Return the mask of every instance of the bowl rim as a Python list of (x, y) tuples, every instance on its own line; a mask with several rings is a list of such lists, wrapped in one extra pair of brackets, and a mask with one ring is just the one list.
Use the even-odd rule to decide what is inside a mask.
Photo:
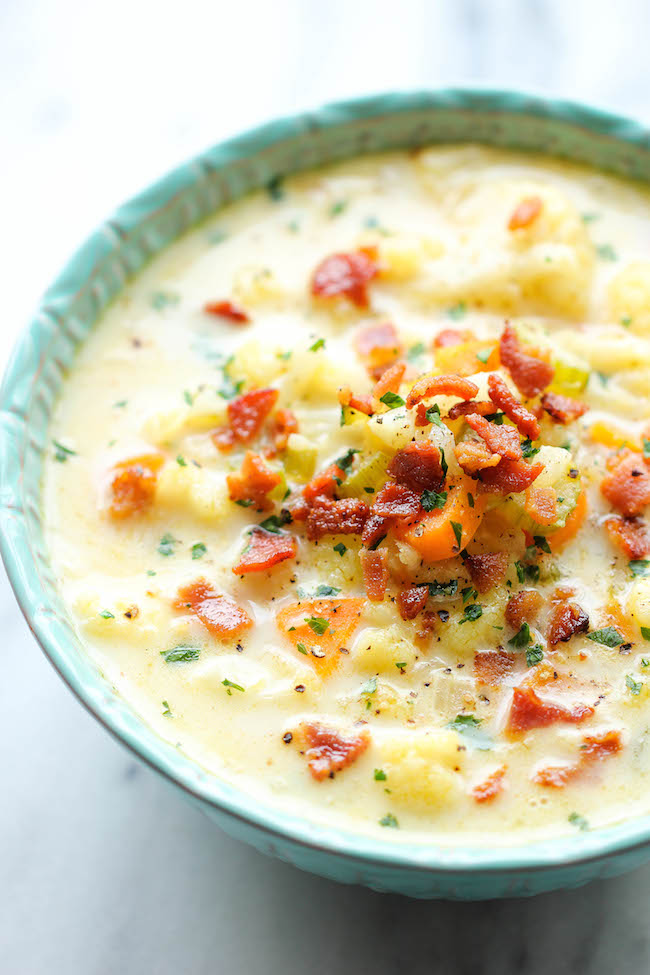
[[(50, 634), (47, 618), (34, 612), (26, 580), (36, 567), (25, 517), (14, 519), (25, 512), (22, 475), (7, 478), (4, 474), (0, 509), (0, 551), (14, 594), (32, 634), (55, 670), (86, 709), (126, 748), (194, 799), (207, 804), (228, 818), (290, 844), (369, 867), (439, 874), (517, 874), (583, 865), (642, 849), (650, 844), (650, 814), (637, 816), (603, 828), (521, 844), (488, 846), (435, 844), (394, 837), (389, 842), (358, 829), (312, 822), (304, 815), (287, 825), (284, 809), (274, 802), (266, 804), (237, 784), (228, 795), (218, 794), (219, 776), (196, 776), (197, 765), (166, 742), (165, 761), (136, 733), (149, 727), (138, 714), (136, 732), (119, 726), (104, 699), (92, 695), (71, 664), (77, 649), (65, 650)], [(117, 226), (135, 227), (188, 187), (188, 170), (218, 155), (223, 164), (258, 152), (318, 127), (322, 131), (360, 120), (418, 110), (462, 109), (486, 113), (507, 113), (541, 120), (556, 120), (617, 142), (650, 149), (650, 130), (630, 118), (581, 103), (505, 89), (458, 87), (432, 90), (390, 92), (333, 102), (311, 111), (280, 117), (222, 141), (174, 168), (124, 203), (80, 246), (45, 293), (31, 323), (21, 331), (7, 364), (0, 394), (0, 417), (27, 407), (29, 398), (20, 382), (30, 345), (38, 343), (37, 326), (40, 314), (53, 305), (64, 305), (86, 284), (101, 251)], [(12, 519), (12, 539), (5, 529), (10, 511)], [(21, 440), (25, 440), (30, 429), (26, 423)]]

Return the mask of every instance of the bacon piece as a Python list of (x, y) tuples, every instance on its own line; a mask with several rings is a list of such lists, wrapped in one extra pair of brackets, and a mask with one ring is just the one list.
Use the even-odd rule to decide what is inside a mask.
[(320, 497), (332, 499), (341, 481), (346, 477), (346, 473), (337, 464), (332, 464), (324, 471), (313, 478), (303, 489), (303, 496), (308, 503), (313, 503), (315, 499)]
[(236, 574), (240, 575), (255, 572), (264, 571), (285, 560), (295, 558), (297, 551), (296, 539), (286, 533), (270, 532), (260, 527), (254, 527), (251, 533), (251, 541), (242, 554), (239, 563), (231, 570)]
[(578, 604), (567, 601), (559, 601), (555, 603), (551, 614), (547, 636), (550, 645), (554, 647), (561, 642), (567, 642), (575, 635), (582, 632), (587, 632), (589, 627), (589, 617)]
[(602, 493), (608, 501), (624, 515), (629, 517), (639, 515), (650, 502), (650, 472), (644, 462), (642, 456), (639, 452), (628, 452), (613, 469), (611, 473), (603, 478), (600, 487)]
[(420, 492), (426, 489), (439, 491), (444, 481), (444, 474), (441, 464), (440, 450), (430, 442), (418, 441), (409, 444), (395, 454), (387, 469), (387, 473), (397, 481), (405, 485), (413, 491)]
[(287, 508), (294, 522), (302, 522), (307, 520), (310, 508), (310, 504), (306, 501), (302, 495), (292, 498), (287, 504)]
[(367, 548), (372, 548), (380, 542), (386, 535), (392, 523), (390, 518), (385, 518), (371, 513), (364, 526), (362, 536), (362, 543)]
[(196, 581), (179, 589), (177, 597), (173, 604), (176, 609), (192, 612), (206, 627), (210, 632), (218, 636), (233, 636), (252, 626), (252, 621), (248, 614), (233, 601), (224, 595), (218, 594), (207, 580), (201, 578)]
[(495, 687), (499, 686), (505, 678), (513, 672), (515, 664), (515, 654), (501, 650), (481, 651), (476, 653), (474, 657), (474, 673), (476, 680), (480, 683)]
[(504, 781), (506, 770), (506, 766), (502, 766), (491, 773), (485, 780), (474, 787), (471, 793), (474, 799), (480, 803), (491, 801), (499, 795), (504, 790)]
[(549, 392), (544, 394), (541, 400), (541, 406), (550, 416), (556, 422), (565, 425), (577, 419), (586, 413), (589, 407), (585, 404), (571, 398), (555, 393)]
[(348, 406), (369, 416), (373, 415), (374, 409), (371, 395), (359, 395), (353, 394), (349, 388), (341, 388), (338, 392), (338, 397), (339, 403), (343, 406)]
[(427, 585), (408, 588), (400, 592), (397, 597), (397, 602), (400, 615), (403, 620), (412, 620), (418, 615), (425, 606), (429, 595), (429, 589)]
[(530, 517), (538, 524), (544, 526), (548, 526), (554, 523), (557, 519), (557, 495), (555, 490), (551, 488), (533, 487), (527, 489), (525, 495), (525, 510)]
[(345, 733), (325, 726), (318, 722), (301, 724), (301, 732), (304, 737), (307, 748), (305, 755), (311, 775), (319, 782), (328, 777), (333, 779), (335, 774), (352, 764), (370, 745), (370, 735), (367, 729)]
[(205, 313), (223, 318), (236, 323), (247, 323), (251, 320), (249, 315), (239, 306), (228, 300), (223, 300), (219, 301), (206, 302), (203, 309)]
[(488, 393), (493, 404), (504, 413), (517, 427), (522, 435), (529, 437), (533, 440), (538, 439), (540, 435), (540, 429), (537, 417), (517, 400), (501, 376), (492, 372), (488, 378)]
[(542, 211), (543, 201), (541, 197), (536, 195), (524, 198), (520, 201), (511, 215), (508, 224), (508, 230), (513, 231), (528, 227), (533, 223)]
[(638, 518), (626, 518), (616, 515), (612, 515), (603, 522), (611, 541), (631, 560), (637, 560), (645, 558), (650, 552), (650, 536), (646, 522)]
[(228, 403), (228, 411), (229, 427), (216, 429), (212, 434), (213, 441), (220, 450), (229, 450), (235, 443), (242, 444), (249, 444), (260, 431), (268, 415), (275, 405), (278, 397), (278, 389), (265, 388), (247, 392)]
[(331, 534), (361, 534), (369, 514), (369, 507), (361, 500), (349, 498), (338, 500), (332, 500), (322, 497), (317, 497), (307, 517), (306, 526), (307, 537), (312, 541)]
[(505, 612), (505, 618), (508, 624), (515, 630), (519, 630), (524, 622), (532, 622), (536, 617), (543, 604), (543, 599), (538, 591), (530, 590), (522, 590), (511, 597), (508, 602)]
[(280, 484), (282, 479), (280, 474), (270, 469), (261, 457), (248, 450), (242, 463), (240, 472), (229, 474), (226, 478), (230, 500), (235, 502), (243, 500), (252, 500), (258, 509), (263, 510), (270, 508), (272, 504), (268, 498), (268, 493)]
[(426, 397), (441, 394), (455, 396), (463, 400), (470, 400), (478, 394), (478, 387), (471, 381), (454, 374), (438, 376), (424, 376), (415, 383), (408, 395), (406, 403), (407, 407), (411, 408)]
[[(447, 415), (447, 419), (454, 420), (470, 414), (477, 414), (481, 416), (487, 416), (495, 413), (494, 403), (490, 401), (482, 401), (471, 400), (459, 403), (451, 407)], [(418, 404), (418, 411), (419, 409), (422, 404)]]
[(470, 414), (465, 417), (467, 423), (483, 440), (491, 452), (500, 455), (502, 459), (515, 461), (521, 459), (522, 453), (518, 431), (513, 427), (505, 425), (498, 425), (491, 423), (478, 414)]
[(120, 520), (141, 512), (150, 507), (154, 501), (158, 478), (158, 473), (165, 459), (159, 454), (149, 454), (135, 457), (117, 464), (110, 470), (110, 482), (108, 511), (112, 518)]
[(384, 599), (389, 577), (388, 569), (386, 563), (386, 552), (362, 550), (359, 555), (366, 594), (371, 602), (380, 602)]
[(397, 393), (401, 384), (406, 367), (405, 362), (399, 362), (391, 366), (384, 371), (381, 377), (374, 386), (372, 394), (378, 400), (388, 392)]
[(501, 462), (501, 454), (492, 454), (483, 441), (468, 440), (459, 442), (454, 448), (454, 453), (459, 464), (466, 474), (472, 476), (487, 468), (495, 467)]
[(569, 765), (555, 766), (547, 766), (537, 771), (532, 779), (537, 784), (548, 787), (561, 788), (573, 779), (578, 777), (594, 763), (598, 762), (619, 752), (622, 746), (620, 731), (610, 731), (600, 735), (590, 736), (584, 736), (581, 748), (579, 761)]
[(404, 485), (389, 482), (378, 493), (372, 507), (372, 515), (379, 515), (382, 519), (389, 518), (406, 518), (418, 514), (421, 509), (421, 495), (413, 491)]
[(419, 403), (416, 408), (416, 412), (415, 425), (420, 427), (429, 425), (432, 421), (427, 418), (427, 408), (425, 403)]
[(491, 552), (478, 555), (467, 555), (465, 563), (473, 583), (479, 593), (485, 593), (503, 580), (507, 571), (508, 561), (508, 554), (504, 552)]
[(370, 359), (375, 366), (391, 364), (403, 354), (404, 348), (394, 324), (387, 322), (379, 324), (374, 324), (364, 327), (355, 336), (355, 346), (360, 356), (365, 359)]
[(466, 330), (462, 332), (456, 329), (449, 328), (444, 329), (435, 336), (433, 344), (435, 348), (442, 348), (461, 344), (465, 342), (469, 339), (473, 338), (473, 334)]
[(280, 451), (286, 449), (289, 437), (293, 433), (297, 433), (299, 428), (297, 419), (293, 411), (287, 408), (279, 408), (272, 418), (270, 424), (270, 431), (274, 441), (276, 449)]
[(540, 359), (523, 352), (521, 348), (515, 331), (510, 323), (506, 323), (499, 345), (501, 362), (509, 371), (515, 384), (521, 393), (527, 397), (532, 397), (537, 395), (549, 385), (554, 375), (554, 370), (552, 366)]
[(327, 299), (343, 296), (359, 307), (368, 307), (367, 285), (377, 274), (379, 270), (374, 249), (369, 248), (347, 253), (338, 253), (327, 256), (316, 268), (311, 279), (311, 292), (313, 296)]
[(573, 723), (579, 723), (583, 721), (594, 713), (594, 708), (578, 702), (571, 709), (542, 700), (531, 687), (514, 687), (513, 692), (513, 698), (508, 717), (507, 728), (510, 733), (517, 733), (527, 731), (533, 728), (545, 727), (556, 722)]
[(557, 788), (562, 788), (572, 779), (578, 775), (580, 771), (580, 765), (576, 763), (559, 766), (548, 766), (537, 770), (531, 779), (535, 784), (546, 787)]
[(528, 464), (522, 460), (502, 460), (497, 466), (482, 471), (480, 475), (481, 488), (486, 492), (506, 495), (512, 493), (519, 493), (525, 491), (543, 471), (544, 467), (542, 463)]

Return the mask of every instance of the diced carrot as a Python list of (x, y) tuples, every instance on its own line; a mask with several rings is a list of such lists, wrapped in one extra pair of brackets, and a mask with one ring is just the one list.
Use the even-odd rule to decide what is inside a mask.
[(491, 371), (499, 368), (500, 361), (498, 345), (490, 341), (473, 340), (435, 348), (435, 360), (436, 368), (445, 373), (455, 373), (461, 376), (468, 376), (481, 372)]
[[(341, 599), (320, 599), (293, 603), (280, 610), (276, 617), (277, 626), (299, 653), (309, 661), (319, 675), (324, 678), (330, 676), (338, 666), (342, 656), (340, 652), (341, 647), (347, 649), (347, 644), (357, 626), (365, 600), (361, 598), (349, 597)], [(307, 620), (313, 621), (311, 627)]]
[(120, 520), (143, 511), (153, 503), (159, 472), (164, 460), (163, 455), (152, 453), (131, 458), (115, 465), (110, 472), (110, 500), (108, 511), (114, 519)]
[(570, 540), (574, 538), (584, 522), (588, 508), (586, 493), (583, 491), (579, 494), (576, 505), (567, 518), (564, 527), (558, 529), (548, 536), (549, 545), (553, 552), (560, 551)]
[[(485, 495), (474, 495), (475, 485), (469, 478), (447, 486), (447, 499), (443, 508), (427, 512), (403, 526), (397, 524), (394, 533), (410, 544), (427, 561), (434, 562), (454, 557), (468, 544), (480, 525), (487, 503)], [(460, 538), (455, 537), (454, 524), (460, 527)], [(474, 505), (470, 505), (468, 495), (472, 495)]]
[(281, 408), (276, 411), (270, 422), (270, 431), (273, 437), (275, 446), (277, 450), (285, 450), (287, 445), (290, 434), (298, 432), (299, 427), (297, 419), (293, 411), (287, 408)]
[(196, 581), (179, 589), (177, 598), (174, 602), (174, 608), (192, 612), (206, 627), (213, 634), (219, 636), (233, 636), (252, 626), (252, 621), (246, 612), (229, 598), (216, 592), (212, 585), (203, 578)]

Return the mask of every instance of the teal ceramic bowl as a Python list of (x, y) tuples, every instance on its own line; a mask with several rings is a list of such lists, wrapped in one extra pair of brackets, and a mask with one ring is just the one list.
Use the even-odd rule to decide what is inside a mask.
[(437, 143), (471, 141), (562, 157), (650, 183), (650, 132), (631, 121), (567, 102), (551, 101), (508, 92), (450, 90), (386, 95), (331, 105), (309, 114), (277, 121), (213, 147), (174, 171), (123, 206), (81, 246), (43, 298), (41, 306), (14, 349), (0, 394), (0, 532), (3, 558), (18, 601), (36, 639), (71, 690), (108, 730), (177, 788), (229, 834), (297, 866), (332, 879), (415, 896), (466, 899), (529, 895), (622, 873), (650, 859), (650, 815), (604, 829), (580, 832), (557, 840), (496, 848), (410, 843), (387, 836), (381, 840), (318, 824), (266, 805), (203, 770), (150, 730), (118, 695), (84, 651), (66, 615), (48, 559), (41, 519), (41, 478), (51, 410), (76, 351), (108, 303), (152, 256), (222, 205), (281, 176), (362, 153)]

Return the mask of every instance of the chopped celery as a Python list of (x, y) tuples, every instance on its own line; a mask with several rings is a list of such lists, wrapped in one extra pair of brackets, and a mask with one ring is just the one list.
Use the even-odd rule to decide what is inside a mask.
[(303, 435), (294, 433), (289, 436), (284, 462), (286, 471), (289, 476), (296, 479), (307, 481), (313, 476), (315, 470), (318, 452), (317, 447)]
[(361, 411), (357, 410), (350, 406), (341, 406), (341, 415), (340, 426), (346, 426), (358, 423), (368, 422), (368, 416)]
[(357, 497), (372, 503), (372, 496), (378, 492), (387, 479), (386, 469), (390, 461), (389, 457), (382, 452), (376, 452), (362, 459), (357, 470), (345, 479), (339, 488), (339, 494), (343, 497)]
[(551, 525), (541, 525), (532, 518), (525, 509), (525, 493), (509, 495), (497, 505), (498, 509), (515, 526), (527, 530), (531, 535), (542, 536), (551, 535), (556, 530), (565, 526), (566, 520), (575, 507), (581, 490), (580, 475), (576, 472), (573, 477), (570, 472), (575, 472), (574, 463), (571, 453), (561, 448), (546, 446), (542, 446), (533, 461), (543, 463), (545, 469), (533, 483), (533, 487), (542, 488), (553, 488), (557, 496), (557, 517)]
[(555, 370), (555, 374), (550, 389), (555, 392), (569, 396), (574, 396), (583, 392), (587, 385), (590, 372), (589, 364), (579, 357), (563, 350), (559, 352), (555, 351), (552, 357), (552, 364)]

